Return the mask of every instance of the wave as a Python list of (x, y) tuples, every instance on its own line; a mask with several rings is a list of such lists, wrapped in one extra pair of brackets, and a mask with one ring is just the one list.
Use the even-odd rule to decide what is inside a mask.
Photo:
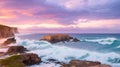
[(120, 48), (120, 44), (119, 46), (116, 47), (119, 48)]
[(113, 44), (115, 40), (119, 40), (118, 39), (113, 37), (108, 37), (110, 38), (106, 38), (96, 39), (85, 39), (80, 41), (91, 42), (95, 42), (103, 45), (107, 45), (105, 44), (109, 45)]
[[(28, 40), (19, 40), (17, 44), (20, 45), (24, 46), (29, 50), (30, 50), (28, 53), (30, 52), (38, 54), (38, 56), (42, 58), (42, 61), (47, 62), (49, 58), (50, 60), (51, 58), (54, 59), (58, 60), (58, 61), (67, 63), (71, 60), (76, 59), (83, 60), (98, 61), (102, 62), (104, 64), (109, 64), (113, 66), (114, 67), (120, 67), (120, 62), (114, 60), (116, 60), (117, 57), (119, 61), (120, 55), (118, 54), (113, 52), (107, 53), (102, 53), (96, 52), (85, 50), (72, 48), (64, 46), (56, 45), (54, 44), (53, 46), (52, 44), (45, 41)], [(49, 63), (45, 64), (47, 63), (43, 63), (39, 65), (34, 65), (30, 67), (45, 67), (43, 66), (48, 67), (46, 66), (51, 67), (60, 67), (60, 65), (57, 66), (53, 63)]]

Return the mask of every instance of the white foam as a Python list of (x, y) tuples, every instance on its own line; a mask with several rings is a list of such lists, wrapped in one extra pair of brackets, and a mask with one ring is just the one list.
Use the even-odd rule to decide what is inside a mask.
[[(53, 45), (45, 41), (41, 41), (27, 40), (22, 40), (20, 41), (19, 41), (18, 45), (20, 45), (25, 46), (28, 50), (32, 50), (28, 52), (32, 53), (30, 52), (38, 54), (40, 58), (41, 57), (42, 57), (42, 61), (47, 61), (47, 59), (51, 59), (52, 58), (57, 60), (61, 62), (66, 62), (67, 64), (70, 60), (75, 59), (84, 60), (99, 61), (105, 64), (115, 65), (113, 63), (109, 62), (108, 63), (109, 58), (120, 58), (120, 55), (113, 52), (109, 53), (101, 53), (84, 50), (71, 48), (68, 47), (55, 45), (55, 44)], [(47, 64), (48, 66), (50, 65), (48, 64)], [(38, 67), (40, 67), (39, 64)], [(37, 67), (36, 65), (35, 67)], [(120, 64), (119, 65), (120, 67)]]
[(119, 46), (116, 47), (119, 48), (120, 48), (120, 44)]
[(96, 42), (100, 44), (105, 45), (107, 44), (110, 45), (113, 43), (114, 43), (114, 41), (118, 39), (111, 37), (109, 38), (97, 39), (90, 39), (92, 40), (88, 39), (85, 39), (85, 41), (92, 42)]

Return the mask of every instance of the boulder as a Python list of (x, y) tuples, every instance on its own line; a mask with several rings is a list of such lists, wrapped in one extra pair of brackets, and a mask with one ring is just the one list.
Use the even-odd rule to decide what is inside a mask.
[(51, 43), (56, 43), (58, 42), (71, 41), (73, 38), (75, 42), (76, 41), (79, 39), (74, 39), (74, 38), (66, 34), (50, 34), (52, 35), (47, 35), (42, 37), (41, 40), (43, 40), (47, 41)]
[(15, 33), (18, 33), (18, 31), (16, 27), (11, 27), (3, 25), (0, 25), (0, 40), (2, 38), (13, 37)]
[(2, 42), (2, 46), (5, 46), (9, 44), (16, 43), (16, 39), (14, 38), (11, 38), (7, 39), (3, 44)]
[(71, 60), (69, 64), (62, 64), (62, 67), (112, 67), (110, 65), (106, 65), (102, 64), (99, 62), (87, 61), (75, 60)]
[(26, 53), (24, 54), (18, 55), (14, 55), (10, 57), (4, 59), (0, 59), (0, 67), (26, 67), (30, 65), (39, 64), (41, 62), (41, 58), (38, 57), (38, 55), (31, 53)]
[(10, 46), (8, 50), (5, 54), (10, 54), (11, 55), (12, 54), (23, 53), (28, 50), (24, 47), (22, 46)]
[(41, 62), (41, 58), (39, 58), (37, 54), (33, 54), (32, 53), (28, 54), (25, 54), (21, 55), (23, 63), (26, 65), (28, 65), (39, 64)]

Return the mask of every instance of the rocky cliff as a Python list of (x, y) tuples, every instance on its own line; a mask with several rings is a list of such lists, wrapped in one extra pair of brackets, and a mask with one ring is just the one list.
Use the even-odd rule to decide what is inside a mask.
[(6, 26), (4, 25), (0, 25), (0, 40), (2, 38), (13, 37), (15, 33), (19, 33), (18, 32), (17, 28), (13, 27)]

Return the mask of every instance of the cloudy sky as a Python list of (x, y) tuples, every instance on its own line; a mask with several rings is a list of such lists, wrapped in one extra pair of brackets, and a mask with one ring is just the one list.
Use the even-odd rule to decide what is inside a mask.
[(25, 33), (120, 33), (120, 0), (0, 0), (0, 24), (8, 25), (11, 26), (18, 27), (20, 32)]

